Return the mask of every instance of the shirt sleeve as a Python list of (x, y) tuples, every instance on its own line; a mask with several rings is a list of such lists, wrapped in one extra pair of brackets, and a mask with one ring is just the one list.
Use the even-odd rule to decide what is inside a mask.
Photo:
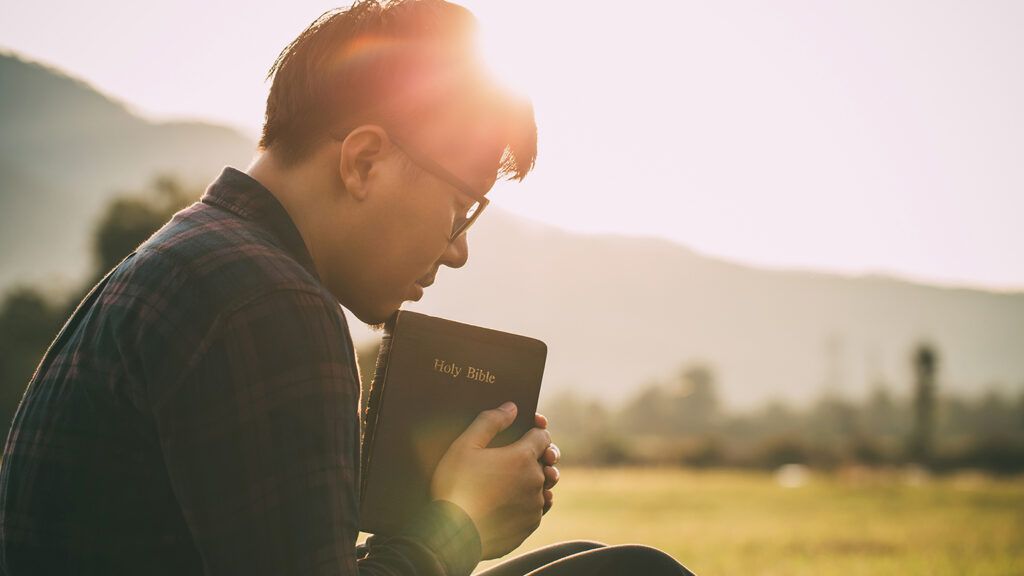
[(167, 472), (184, 518), (210, 576), (233, 575), (468, 575), (480, 559), (480, 538), (470, 518), (456, 505), (441, 501), (430, 503), (398, 534), (372, 546), (357, 558), (359, 435), (358, 406), (359, 391), (348, 332), (340, 310), (318, 294), (283, 289), (257, 298), (219, 321), (190, 370), (153, 410)]

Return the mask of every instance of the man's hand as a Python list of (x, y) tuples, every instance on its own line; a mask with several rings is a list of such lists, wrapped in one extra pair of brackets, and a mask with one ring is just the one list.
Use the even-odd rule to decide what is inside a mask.
[[(451, 446), (441, 460), (432, 479), (432, 498), (449, 501), (461, 507), (472, 519), (480, 536), (484, 559), (500, 557), (519, 546), (538, 526), (549, 501), (547, 484), (551, 484), (544, 467), (538, 464), (551, 444), (549, 433), (542, 427), (533, 428), (512, 444), (498, 448), (486, 448), (495, 436), (513, 423), (516, 413), (515, 404), (507, 403), (500, 408), (484, 411)], [(557, 469), (553, 476), (557, 482)]]
[[(544, 467), (545, 481), (543, 494), (545, 498), (545, 502), (543, 513), (547, 513), (553, 505), (553, 494), (552, 489), (558, 481), (560, 476), (560, 472), (555, 465), (560, 461), (561, 454), (559, 449), (553, 442), (547, 448), (541, 458), (540, 462)], [(546, 417), (538, 413), (535, 416), (535, 425), (539, 428), (546, 429), (548, 425), (548, 421)]]

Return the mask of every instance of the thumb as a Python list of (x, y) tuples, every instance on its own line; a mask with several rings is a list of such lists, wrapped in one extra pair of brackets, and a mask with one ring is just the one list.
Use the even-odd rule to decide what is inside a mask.
[(459, 437), (456, 442), (465, 443), (477, 448), (486, 448), (497, 434), (509, 427), (514, 422), (517, 411), (516, 405), (511, 402), (506, 402), (501, 407), (481, 412), (465, 431)]

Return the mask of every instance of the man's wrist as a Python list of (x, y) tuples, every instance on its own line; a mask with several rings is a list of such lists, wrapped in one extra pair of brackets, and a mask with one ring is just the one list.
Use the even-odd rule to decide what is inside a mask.
[(482, 554), (482, 545), (478, 529), (470, 516), (459, 505), (447, 500), (434, 500), (425, 506), (403, 530), (402, 535), (416, 540), (427, 546), (445, 566), (447, 574), (453, 576), (464, 575), (468, 576), (480, 561)]

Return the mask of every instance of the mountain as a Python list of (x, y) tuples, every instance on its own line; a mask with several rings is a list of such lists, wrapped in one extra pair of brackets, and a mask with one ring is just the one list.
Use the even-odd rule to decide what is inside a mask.
[(256, 147), (250, 139), (230, 128), (199, 123), (153, 123), (131, 113), (125, 105), (106, 97), (83, 82), (36, 63), (28, 62), (12, 54), (0, 54), (0, 173), (0, 265), (0, 289), (14, 282), (25, 283), (80, 280), (89, 268), (89, 247), (86, 242), (98, 215), (111, 196), (144, 187), (154, 176), (164, 173), (177, 175), (189, 183), (200, 187), (217, 175), (224, 164), (246, 165)]
[(940, 392), (978, 393), (991, 386), (1016, 393), (1024, 390), (1024, 295), (934, 287), (881, 277), (854, 278), (807, 272), (762, 270), (708, 258), (665, 240), (601, 235), (578, 235), (493, 212), (486, 214), (471, 232), (469, 264), (461, 270), (442, 269), (436, 284), (410, 309), (537, 337), (550, 345), (543, 397), (550, 398), (566, 388), (614, 402), (625, 398), (647, 381), (672, 377), (687, 362), (705, 362), (715, 370), (724, 402), (745, 409), (776, 398), (803, 405), (826, 392), (860, 398), (878, 384), (907, 397), (912, 391), (911, 349), (921, 342), (931, 343), (940, 353)]
[[(909, 394), (911, 385), (910, 352), (921, 341), (931, 342), (940, 352), (940, 391), (976, 392), (992, 385), (1019, 392), (1024, 384), (1024, 295), (934, 287), (881, 277), (853, 278), (806, 272), (761, 270), (702, 256), (681, 246), (659, 239), (573, 234), (491, 209), (472, 230), (470, 263), (461, 270), (443, 269), (415, 310), (541, 338), (550, 346), (542, 399), (570, 389), (610, 401), (622, 400), (646, 382), (672, 376), (687, 362), (707, 362), (715, 371), (723, 400), (735, 407), (751, 407), (774, 397), (804, 403), (826, 391), (858, 397), (880, 382), (898, 394)], [(12, 282), (30, 283), (61, 277), (78, 283), (86, 270), (90, 230), (110, 195), (144, 186), (156, 173), (169, 172), (201, 185), (213, 178), (224, 164), (245, 165), (255, 148), (251, 141), (229, 128), (202, 124), (149, 122), (79, 81), (43, 66), (0, 54), (0, 232), (0, 289)], [(366, 340), (373, 335), (353, 320), (356, 335)]]

